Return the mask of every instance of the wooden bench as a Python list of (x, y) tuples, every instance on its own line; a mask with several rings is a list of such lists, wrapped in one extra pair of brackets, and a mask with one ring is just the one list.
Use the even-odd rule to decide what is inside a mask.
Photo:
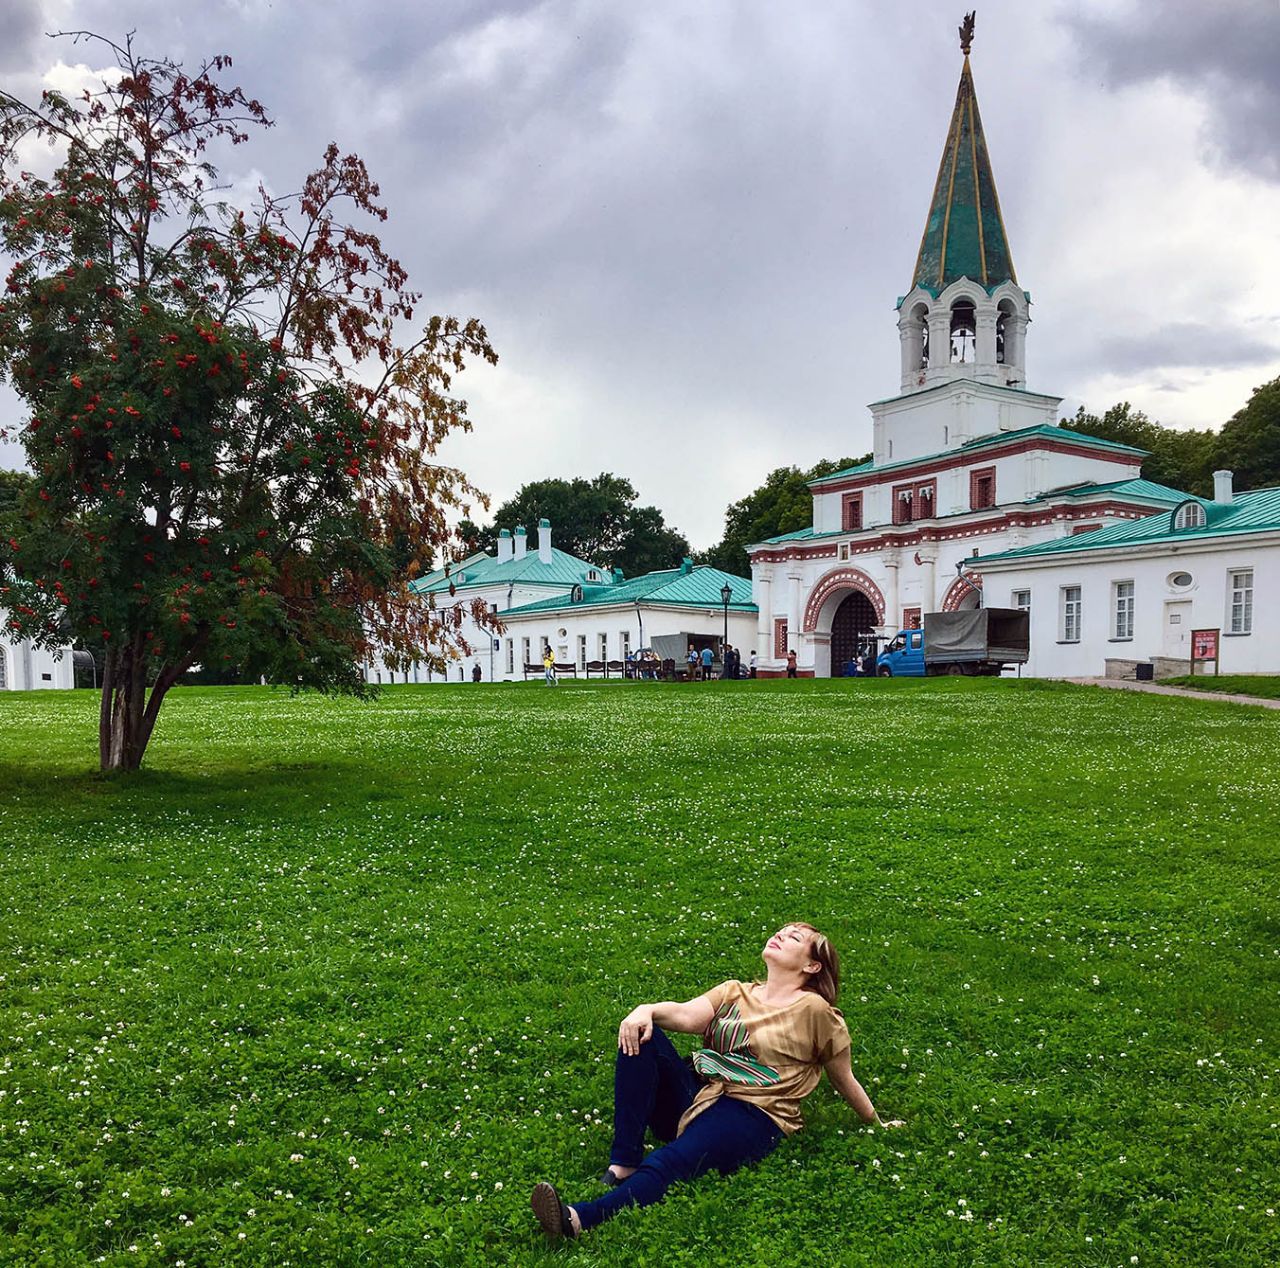
[(554, 667), (557, 676), (562, 676), (567, 675), (577, 678), (577, 665), (573, 662), (555, 662)]
[(523, 667), (524, 678), (527, 681), (531, 675), (536, 677), (544, 675), (545, 671), (544, 666), (540, 661), (535, 663), (525, 663)]
[(585, 668), (585, 674), (588, 679), (594, 674), (592, 673), (607, 677), (607, 670), (606, 663), (602, 660), (593, 660), (587, 662)]

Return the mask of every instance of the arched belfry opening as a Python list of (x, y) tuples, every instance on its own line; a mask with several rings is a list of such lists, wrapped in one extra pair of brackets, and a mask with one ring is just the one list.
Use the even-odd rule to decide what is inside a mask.
[(966, 298), (960, 298), (952, 304), (950, 312), (950, 364), (955, 365), (973, 365), (976, 360), (977, 327), (975, 306), (972, 301)]

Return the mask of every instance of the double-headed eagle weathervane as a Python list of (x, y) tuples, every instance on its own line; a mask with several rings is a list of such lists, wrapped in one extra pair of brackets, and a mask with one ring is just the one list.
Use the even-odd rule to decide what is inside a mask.
[(974, 32), (976, 11), (971, 11), (965, 15), (963, 22), (958, 29), (960, 38), (961, 50), (965, 57), (969, 55)]

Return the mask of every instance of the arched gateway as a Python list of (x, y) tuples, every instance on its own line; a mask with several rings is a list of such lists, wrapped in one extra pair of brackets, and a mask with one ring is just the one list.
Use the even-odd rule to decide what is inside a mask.
[(845, 663), (853, 655), (861, 636), (884, 621), (885, 601), (883, 594), (871, 577), (856, 567), (842, 567), (828, 572), (815, 584), (806, 604), (803, 619), (804, 633), (814, 636), (814, 673), (820, 677), (840, 674)]
[(841, 676), (845, 665), (855, 657), (877, 623), (875, 608), (870, 599), (860, 590), (852, 590), (842, 600), (832, 619), (830, 651), (831, 676)]

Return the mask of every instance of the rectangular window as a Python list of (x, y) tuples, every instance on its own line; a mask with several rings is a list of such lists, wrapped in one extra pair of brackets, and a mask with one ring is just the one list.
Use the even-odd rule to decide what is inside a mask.
[(1250, 634), (1252, 630), (1254, 577), (1253, 568), (1229, 571), (1229, 632), (1233, 634)]
[(1031, 593), (1030, 589), (1018, 589), (1012, 591), (1010, 603), (1014, 609), (1029, 611), (1031, 607)]
[(514, 663), (515, 646), (514, 639), (508, 638), (506, 641), (506, 673), (510, 674), (514, 673), (515, 668)]
[(587, 637), (585, 634), (577, 635), (577, 661), (579, 670), (585, 670), (587, 661)]
[(526, 637), (521, 639), (522, 666), (530, 664), (530, 659), (531, 645), (530, 638)]
[(911, 486), (898, 486), (893, 489), (893, 514), (892, 518), (894, 524), (910, 524), (914, 517), (913, 512), (914, 492)]
[(996, 503), (996, 471), (995, 467), (974, 470), (970, 472), (970, 509), (978, 510), (994, 507)]
[(933, 516), (936, 510), (936, 480), (931, 480), (917, 485), (914, 490), (913, 506), (915, 518), (927, 518)]
[(787, 652), (787, 637), (788, 633), (787, 620), (780, 618), (774, 618), (774, 659), (785, 659)]
[(605, 661), (608, 659), (608, 634), (603, 632), (598, 634), (598, 659)]
[(917, 629), (921, 628), (922, 620), (922, 611), (920, 607), (908, 607), (903, 609), (902, 620), (902, 628), (907, 629)]
[(862, 530), (862, 492), (844, 493), (842, 500), (842, 531), (848, 532)]
[(631, 650), (630, 635), (628, 630), (623, 630), (620, 635), (621, 647), (621, 658), (625, 661)]
[(1113, 638), (1117, 640), (1132, 640), (1134, 630), (1134, 582), (1130, 580), (1113, 583)]
[(840, 543), (838, 550), (838, 557), (840, 561), (848, 561), (849, 557), (849, 545), (846, 543)]
[(1060, 589), (1060, 641), (1065, 642), (1079, 642), (1081, 635), (1081, 619), (1082, 613), (1081, 586), (1067, 586)]

